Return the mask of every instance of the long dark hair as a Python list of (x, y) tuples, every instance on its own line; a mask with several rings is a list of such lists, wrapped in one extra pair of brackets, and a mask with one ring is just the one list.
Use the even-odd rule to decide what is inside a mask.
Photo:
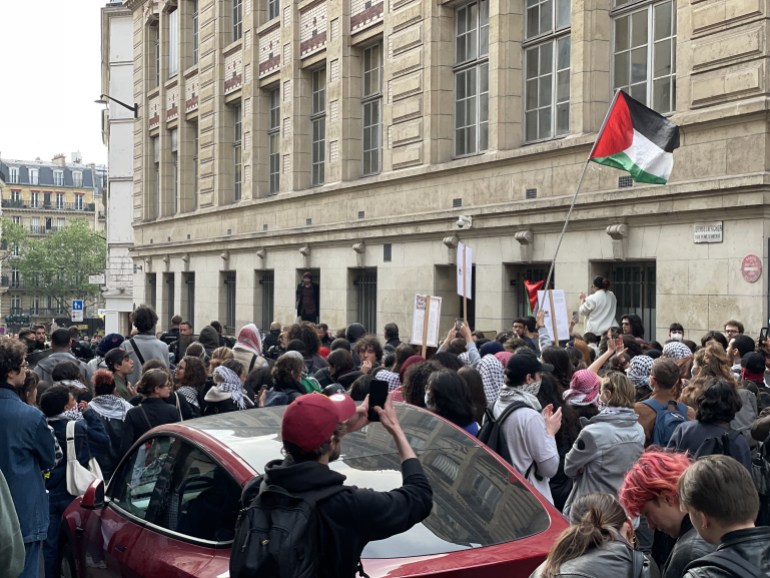
[(543, 578), (555, 578), (558, 574), (562, 564), (569, 561), (583, 556), (589, 549), (598, 547), (605, 543), (615, 540), (627, 519), (626, 512), (614, 496), (604, 493), (591, 493), (576, 499), (571, 508), (570, 513), (571, 526), (562, 532), (548, 554), (542, 574)]
[(465, 366), (458, 371), (458, 375), (463, 379), (466, 385), (473, 405), (475, 421), (481, 424), (483, 420), (488, 403), (484, 390), (482, 377), (478, 370), (469, 366)]
[(473, 405), (466, 385), (462, 378), (456, 372), (448, 370), (440, 370), (433, 373), (428, 380), (429, 397), (433, 400), (435, 407), (435, 413), (461, 427), (466, 427), (474, 421)]
[(564, 390), (569, 389), (571, 379), (575, 369), (569, 354), (566, 350), (559, 347), (550, 346), (543, 349), (542, 354), (542, 358), (544, 362), (553, 365), (554, 369), (551, 373), (557, 380)]

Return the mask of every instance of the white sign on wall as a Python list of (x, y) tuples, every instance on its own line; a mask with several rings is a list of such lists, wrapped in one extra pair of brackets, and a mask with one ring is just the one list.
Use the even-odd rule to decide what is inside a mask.
[(693, 239), (695, 244), (715, 243), (719, 243), (723, 242), (723, 224), (722, 220), (717, 222), (701, 223), (695, 223), (694, 228)]

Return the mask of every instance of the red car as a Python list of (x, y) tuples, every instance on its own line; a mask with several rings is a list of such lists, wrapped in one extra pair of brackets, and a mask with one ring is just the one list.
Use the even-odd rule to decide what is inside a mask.
[[(235, 412), (156, 427), (137, 442), (123, 459), (105, 490), (102, 482), (94, 482), (85, 495), (75, 500), (65, 512), (60, 545), (62, 578), (162, 578), (169, 577), (226, 578), (241, 490), (269, 461), (281, 456), (280, 423), (284, 407)], [(438, 416), (413, 406), (400, 405), (396, 408), (403, 428), (422, 463), (433, 488), (434, 504), (431, 516), (405, 533), (368, 544), (362, 555), (364, 568), (371, 578), (417, 576), (466, 577), (482, 575), (486, 578), (527, 576), (543, 560), (553, 541), (568, 524), (561, 514), (527, 484), (515, 470), (477, 440)], [(400, 460), (391, 436), (378, 424), (372, 424), (358, 432), (343, 437), (341, 458), (330, 466), (347, 476), (347, 484), (386, 491), (401, 486)]]

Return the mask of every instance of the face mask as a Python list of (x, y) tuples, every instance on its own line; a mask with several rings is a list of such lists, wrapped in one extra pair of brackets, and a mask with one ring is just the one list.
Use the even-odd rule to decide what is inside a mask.
[(678, 333), (671, 333), (670, 335), (670, 339), (678, 341), (680, 341), (683, 339), (683, 335), (684, 334), (676, 332)]
[(431, 411), (435, 410), (435, 405), (431, 403), (430, 403), (428, 394), (427, 391), (424, 395), (424, 402), (426, 409), (427, 409)]

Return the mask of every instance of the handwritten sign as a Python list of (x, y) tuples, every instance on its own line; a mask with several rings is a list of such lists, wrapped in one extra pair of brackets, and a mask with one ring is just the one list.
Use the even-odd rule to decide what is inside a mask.
[(416, 294), (414, 302), (412, 327), (411, 336), (411, 344), (433, 347), (437, 347), (439, 343), (439, 329), (442, 298), (435, 296)]
[(554, 342), (569, 340), (569, 318), (567, 314), (566, 298), (563, 290), (558, 289), (546, 291), (538, 291), (538, 299), (539, 307), (544, 311), (545, 315), (544, 323), (550, 340)]

